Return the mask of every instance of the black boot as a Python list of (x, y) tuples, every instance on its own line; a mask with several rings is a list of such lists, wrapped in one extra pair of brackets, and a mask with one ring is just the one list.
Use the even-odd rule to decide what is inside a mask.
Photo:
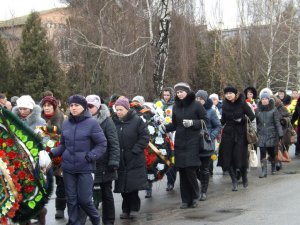
[(94, 184), (93, 191), (93, 201), (96, 208), (97, 209), (99, 209), (99, 206), (102, 201), (102, 191), (100, 185), (101, 184)]
[(66, 207), (66, 199), (64, 198), (56, 198), (55, 201), (56, 212), (55, 215), (55, 219), (63, 219), (64, 217), (64, 211)]
[(210, 174), (209, 168), (204, 168), (202, 172), (201, 170), (201, 190), (200, 199), (198, 200), (203, 201), (205, 201), (207, 197), (207, 195), (206, 195), (208, 187)]
[(235, 169), (232, 167), (230, 167), (229, 170), (229, 174), (231, 178), (232, 182), (232, 191), (236, 191), (238, 190), (238, 186), (236, 174), (236, 169)]
[(243, 187), (246, 188), (248, 187), (248, 183), (247, 172), (247, 168), (246, 167), (242, 167), (240, 170), (242, 179)]
[(262, 161), (261, 159), (261, 168), (262, 170), (260, 176), (259, 174), (259, 178), (263, 178), (267, 177), (267, 159), (263, 159)]
[(271, 173), (272, 175), (276, 174), (276, 168), (275, 161), (271, 161)]

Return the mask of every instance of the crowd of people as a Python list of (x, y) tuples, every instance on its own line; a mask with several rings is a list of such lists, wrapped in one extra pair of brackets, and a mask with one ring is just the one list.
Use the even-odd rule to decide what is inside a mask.
[[(261, 178), (266, 178), (268, 174), (267, 166), (270, 161), (272, 175), (283, 166), (277, 164), (275, 156), (279, 142), (289, 150), (290, 143), (283, 141), (289, 123), (299, 130), (300, 103), (298, 91), (293, 90), (291, 97), (283, 90), (279, 90), (277, 96), (268, 88), (261, 89), (259, 95), (254, 87), (248, 87), (242, 92), (231, 85), (223, 89), (223, 101), (216, 92), (210, 94), (205, 90), (192, 91), (187, 83), (181, 82), (172, 87), (163, 88), (161, 98), (150, 103), (145, 101), (144, 96), (136, 96), (130, 100), (126, 96), (113, 95), (107, 103), (96, 94), (85, 96), (77, 94), (67, 98), (68, 107), (65, 111), (60, 107), (60, 103), (50, 91), (45, 92), (39, 102), (34, 101), (30, 95), (12, 96), (9, 102), (4, 94), (0, 94), (0, 104), (14, 114), (32, 130), (42, 126), (58, 136), (57, 144), (48, 148), (49, 157), (55, 162), (60, 156), (61, 162), (53, 163), (56, 183), (55, 219), (64, 218), (66, 208), (68, 216), (68, 225), (84, 225), (88, 215), (93, 225), (110, 225), (115, 223), (115, 209), (113, 192), (121, 194), (123, 200), (120, 218), (128, 220), (137, 218), (141, 207), (139, 191), (144, 190), (147, 198), (152, 198), (152, 181), (147, 173), (148, 161), (145, 156), (145, 150), (153, 139), (154, 132), (149, 124), (154, 121), (154, 127), (158, 136), (155, 140), (155, 144), (168, 137), (169, 147), (162, 158), (167, 166), (165, 171), (167, 182), (166, 191), (172, 191), (179, 171), (181, 203), (180, 209), (197, 208), (199, 201), (206, 201), (210, 177), (213, 176), (213, 161), (211, 155), (218, 153), (217, 165), (221, 167), (224, 174), (228, 172), (232, 182), (232, 191), (238, 191), (238, 179), (242, 179), (243, 188), (247, 188), (249, 182), (247, 176), (249, 165), (248, 144), (246, 136), (246, 121), (251, 120), (257, 130), (258, 140), (254, 145), (255, 150), (260, 150)], [(213, 145), (212, 151), (201, 149), (199, 132), (206, 127)], [(36, 224), (45, 225), (47, 211), (45, 207), (36, 215)], [(159, 104), (164, 118), (156, 118)], [(296, 143), (296, 155), (300, 155), (300, 146)], [(98, 210), (100, 201), (102, 204), (102, 219)], [(28, 219), (23, 225), (34, 224)]]

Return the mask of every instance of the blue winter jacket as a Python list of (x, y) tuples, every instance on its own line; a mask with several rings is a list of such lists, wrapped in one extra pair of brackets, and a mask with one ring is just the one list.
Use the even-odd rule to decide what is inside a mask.
[(54, 157), (62, 155), (62, 170), (69, 173), (73, 174), (78, 173), (89, 173), (93, 172), (96, 168), (96, 160), (98, 159), (105, 153), (107, 145), (107, 141), (98, 121), (92, 117), (90, 113), (86, 110), (81, 118), (75, 120), (74, 117), (70, 116), (69, 119), (65, 120), (62, 126), (61, 139), (60, 145), (56, 148), (52, 149), (52, 152)]

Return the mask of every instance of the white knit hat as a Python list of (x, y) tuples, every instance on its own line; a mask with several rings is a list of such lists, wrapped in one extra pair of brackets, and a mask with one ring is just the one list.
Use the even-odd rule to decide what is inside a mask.
[(145, 101), (144, 97), (142, 96), (135, 96), (132, 100), (132, 101), (136, 101), (140, 103), (142, 105), (144, 105)]
[(100, 108), (101, 104), (101, 100), (99, 96), (97, 95), (88, 95), (86, 98), (87, 104), (93, 105), (98, 109)]
[(17, 102), (17, 107), (22, 108), (34, 109), (32, 108), (35, 106), (35, 102), (34, 101), (30, 95), (24, 95), (22, 96), (18, 99), (17, 98), (16, 104)]

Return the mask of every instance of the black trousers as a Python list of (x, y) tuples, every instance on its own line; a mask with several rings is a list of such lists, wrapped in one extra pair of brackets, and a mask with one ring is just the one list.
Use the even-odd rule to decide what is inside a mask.
[(112, 181), (107, 181), (109, 182), (100, 183), (100, 185), (102, 193), (102, 219), (104, 224), (106, 224), (110, 223), (114, 224), (115, 218), (115, 208), (113, 195), (112, 190)]
[(266, 154), (268, 153), (270, 157), (271, 160), (269, 161), (273, 161), (275, 160), (276, 152), (276, 147), (260, 147), (260, 160), (266, 159)]
[(179, 168), (180, 182), (180, 188), (182, 203), (185, 203), (190, 204), (195, 200), (199, 198), (199, 185), (197, 179), (197, 170), (200, 168), (196, 167), (188, 167), (184, 168)]
[(136, 211), (137, 213), (140, 209), (141, 203), (140, 197), (139, 199), (138, 191), (132, 191), (134, 192), (125, 193), (121, 193), (123, 199), (122, 206), (122, 211), (125, 213), (130, 213), (132, 211)]

